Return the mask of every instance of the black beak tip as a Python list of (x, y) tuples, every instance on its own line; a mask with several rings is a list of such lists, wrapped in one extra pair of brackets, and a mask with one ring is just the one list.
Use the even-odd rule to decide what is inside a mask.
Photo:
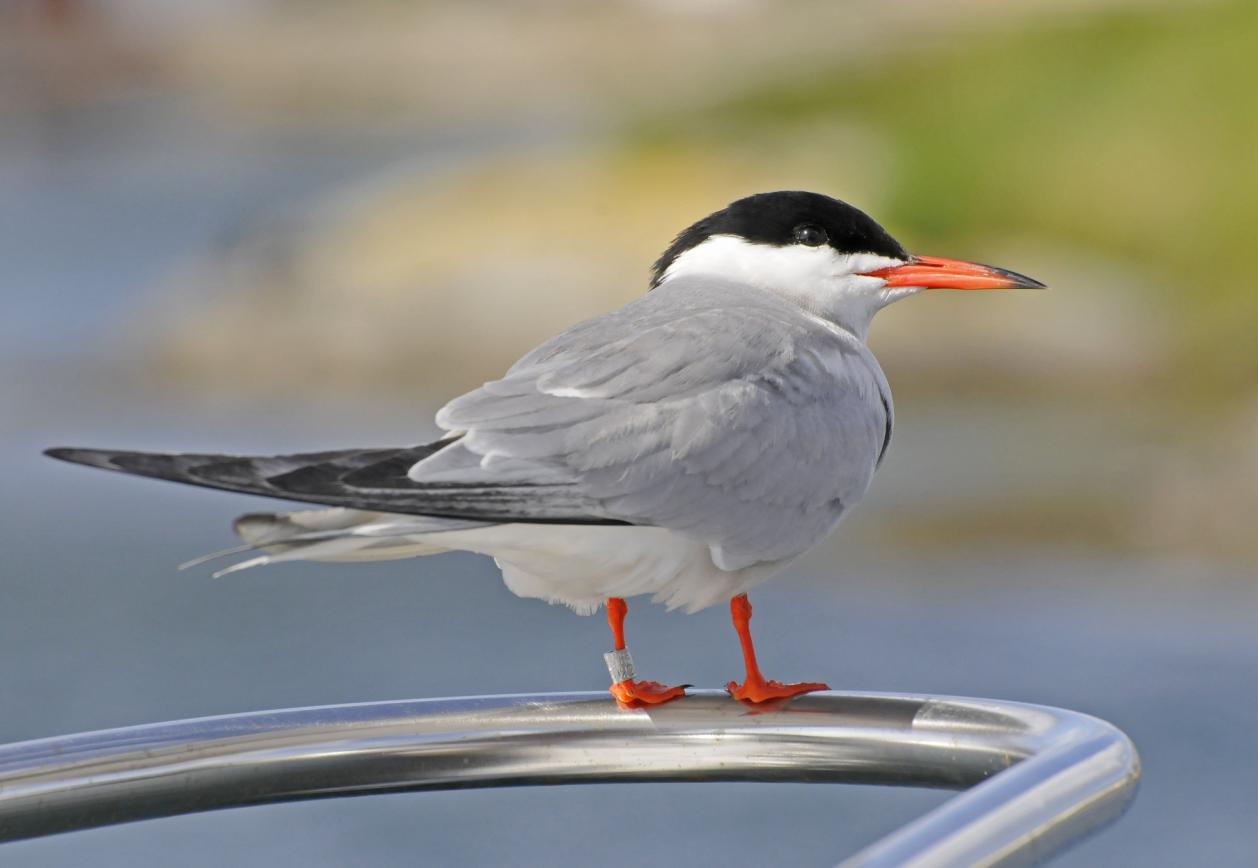
[(1000, 268), (992, 268), (999, 274), (1009, 280), (1012, 288), (1043, 289), (1048, 289), (1047, 285), (1026, 275)]

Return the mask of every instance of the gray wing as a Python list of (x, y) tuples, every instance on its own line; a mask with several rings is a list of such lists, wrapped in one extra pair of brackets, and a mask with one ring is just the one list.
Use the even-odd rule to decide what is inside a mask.
[(142, 476), (237, 492), (367, 511), (397, 513), (484, 522), (525, 522), (579, 524), (617, 523), (596, 515), (599, 505), (582, 496), (574, 485), (488, 479), (472, 484), (431, 484), (412, 481), (406, 473), (420, 460), (450, 447), (457, 437), (413, 447), (356, 449), (268, 456), (179, 453), (154, 453), (118, 450), (59, 448), (46, 450), (44, 454), (66, 461)]
[(785, 300), (721, 281), (693, 279), (672, 281), (619, 311), (574, 327), (521, 359), (505, 376), (451, 402), (436, 416), (441, 427), (463, 433), (461, 440), (411, 468), (410, 479), (431, 484), (475, 484), (489, 479), (576, 488), (601, 519), (671, 528), (709, 543), (718, 566), (729, 569), (798, 555), (830, 532), (845, 510), (864, 495), (890, 433), (891, 407), (884, 377), (869, 351), (855, 338), (814, 318)]

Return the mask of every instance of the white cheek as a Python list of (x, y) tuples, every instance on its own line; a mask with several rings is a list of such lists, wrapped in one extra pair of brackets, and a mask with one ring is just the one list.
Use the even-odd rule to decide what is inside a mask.
[(846, 273), (865, 280), (882, 282), (876, 278), (863, 278), (864, 274), (881, 269), (904, 264), (903, 260), (892, 258), (870, 253), (861, 253), (857, 254), (836, 254), (843, 263), (843, 268)]
[(828, 246), (812, 247), (793, 245), (780, 247), (752, 243), (734, 236), (714, 236), (677, 257), (665, 273), (665, 280), (688, 275), (712, 275), (754, 286), (788, 298), (812, 313), (844, 326), (862, 338), (874, 313), (894, 299), (887, 296), (884, 282), (863, 273), (902, 264), (902, 260), (867, 253), (843, 254)]
[(668, 268), (664, 279), (697, 274), (714, 275), (769, 289), (798, 291), (823, 290), (826, 285), (833, 287), (836, 281), (842, 282), (854, 289), (863, 288), (874, 294), (881, 288), (882, 282), (875, 278), (864, 278), (862, 273), (901, 264), (900, 260), (869, 253), (843, 254), (828, 246), (810, 247), (801, 245), (777, 246), (752, 243), (736, 236), (714, 236), (681, 254)]
[(681, 254), (668, 268), (664, 279), (700, 274), (717, 276), (768, 289), (778, 289), (821, 281), (834, 274), (840, 258), (832, 248), (795, 245), (781, 247), (752, 243), (738, 237), (717, 235)]
[(875, 311), (889, 302), (885, 283), (881, 278), (866, 276), (871, 272), (902, 264), (902, 260), (866, 253), (854, 254), (836, 254), (837, 267), (828, 286), (830, 296), (839, 299), (840, 304), (862, 307), (872, 304)]

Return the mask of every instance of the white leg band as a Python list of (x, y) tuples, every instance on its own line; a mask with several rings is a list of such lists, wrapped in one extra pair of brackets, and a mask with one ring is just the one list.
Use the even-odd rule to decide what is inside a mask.
[(609, 670), (613, 684), (633, 679), (635, 674), (632, 657), (626, 648), (604, 654), (604, 658)]

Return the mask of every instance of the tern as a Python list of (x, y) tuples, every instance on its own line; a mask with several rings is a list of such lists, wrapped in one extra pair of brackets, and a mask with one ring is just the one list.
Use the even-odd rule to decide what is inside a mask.
[(612, 679), (611, 692), (624, 707), (642, 707), (681, 697), (685, 688), (637, 679), (624, 637), (625, 598), (642, 595), (691, 612), (728, 600), (744, 658), (745, 680), (727, 684), (733, 698), (757, 704), (827, 688), (822, 682), (778, 683), (761, 675), (749, 627), (752, 609), (746, 594), (827, 537), (866, 493), (892, 439), (893, 407), (888, 381), (865, 341), (873, 316), (892, 302), (932, 289), (978, 290), (1044, 287), (1036, 280), (1007, 270), (965, 261), (911, 255), (868, 215), (843, 201), (807, 191), (778, 191), (742, 198), (684, 229), (653, 265), (648, 292), (619, 309), (573, 326), (522, 357), (503, 376), (449, 402), (435, 416), (446, 435), (435, 442), (398, 448), (361, 448), (272, 456), (169, 454), (73, 448), (48, 449), (51, 457), (116, 471), (331, 507), (241, 516), (234, 526), (244, 545), (227, 553), (261, 552), (219, 573), (288, 560), (347, 561), (404, 558), (460, 549), (492, 556), (511, 592), (591, 614), (605, 606), (615, 646), (605, 657)]

